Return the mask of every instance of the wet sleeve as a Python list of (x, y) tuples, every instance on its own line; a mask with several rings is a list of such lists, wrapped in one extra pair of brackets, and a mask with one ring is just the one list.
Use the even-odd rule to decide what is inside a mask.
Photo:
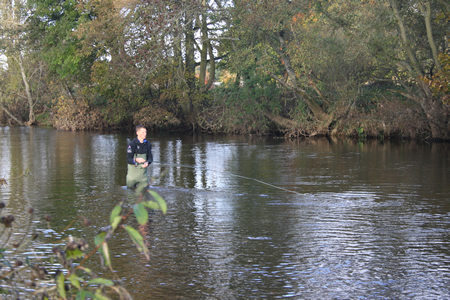
[(127, 148), (127, 164), (133, 164), (133, 165), (135, 164), (134, 157), (134, 152), (133, 148), (130, 143)]

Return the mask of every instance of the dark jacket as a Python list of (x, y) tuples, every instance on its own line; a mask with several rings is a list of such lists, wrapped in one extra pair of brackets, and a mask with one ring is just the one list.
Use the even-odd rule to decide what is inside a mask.
[(136, 138), (129, 143), (127, 150), (127, 163), (130, 164), (135, 164), (134, 158), (135, 154), (147, 154), (147, 161), (149, 164), (152, 163), (153, 159), (152, 152), (152, 147), (150, 142), (146, 140), (143, 141), (143, 143), (140, 143), (138, 139)]

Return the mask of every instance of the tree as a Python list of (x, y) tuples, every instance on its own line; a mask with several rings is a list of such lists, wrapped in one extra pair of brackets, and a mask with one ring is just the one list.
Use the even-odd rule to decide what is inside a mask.
[[(149, 128), (171, 128), (181, 125), (195, 129), (199, 122), (206, 126), (221, 107), (230, 114), (228, 124), (237, 124), (246, 130), (273, 130), (295, 135), (327, 135), (363, 96), (361, 92), (369, 84), (388, 83), (390, 88), (419, 105), (427, 116), (432, 138), (448, 139), (448, 106), (442, 88), (438, 94), (433, 87), (447, 83), (445, 57), (448, 53), (446, 38), (447, 5), (444, 1), (392, 0), (379, 1), (359, 0), (316, 1), (260, 0), (173, 0), (167, 1), (145, 0), (97, 0), (89, 1), (29, 0), (28, 36), (40, 58), (45, 61), (61, 89), (61, 97), (76, 106), (85, 107), (86, 112), (75, 113), (81, 116), (93, 111), (111, 124), (122, 125), (145, 122)], [(23, 85), (23, 94), (32, 108), (33, 85), (26, 85), (31, 76), (23, 57), (15, 56), (15, 69)], [(211, 88), (217, 71), (230, 74), (235, 81), (213, 92)], [(56, 110), (65, 105), (59, 101)]]
[[(35, 106), (38, 101), (37, 91), (33, 93), (30, 73), (39, 74), (41, 65), (37, 64), (37, 69), (33, 70), (29, 66), (34, 66), (31, 54), (25, 43), (26, 37), (25, 31), (24, 33), (26, 12), (24, 1), (16, 0), (9, 1), (0, 0), (0, 26), (2, 34), (0, 45), (0, 54), (6, 55), (8, 68), (3, 70), (4, 76), (0, 92), (0, 108), (6, 112), (9, 117), (19, 124), (33, 125), (36, 121), (35, 116)], [(13, 114), (8, 107), (8, 102), (11, 103), (23, 100), (12, 100), (18, 98), (25, 99), (28, 109), (28, 120), (23, 124), (22, 118)], [(18, 79), (22, 83), (19, 85)]]
[[(433, 2), (429, 1), (407, 1), (389, 0), (390, 8), (397, 23), (401, 50), (397, 58), (396, 81), (400, 82), (406, 89), (402, 94), (409, 99), (413, 100), (421, 106), (427, 117), (431, 133), (431, 138), (436, 139), (450, 140), (450, 108), (437, 94), (433, 94), (428, 84), (426, 79), (433, 81), (437, 73), (442, 73), (442, 67), (438, 57), (438, 53), (448, 53), (447, 38), (448, 33), (447, 30), (448, 15), (445, 3), (440, 1)], [(401, 73), (408, 75), (402, 79)]]
[[(298, 1), (256, 1), (241, 0), (243, 1), (235, 1), (233, 12), (233, 28), (230, 33), (233, 40), (231, 49), (233, 58), (229, 60), (229, 66), (239, 77), (238, 82), (253, 75), (249, 71), (256, 65), (255, 75), (265, 78), (260, 74), (265, 74), (267, 80), (276, 82), (279, 88), (285, 91), (285, 98), (291, 98), (287, 106), (278, 98), (278, 107), (285, 107), (275, 112), (271, 109), (274, 105), (267, 105), (264, 114), (275, 123), (289, 131), (298, 131), (304, 124), (305, 118), (317, 125), (315, 130), (309, 132), (310, 135), (321, 134), (326, 134), (334, 116), (329, 109), (331, 102), (330, 97), (325, 94), (319, 86), (323, 80), (320, 75), (321, 70), (314, 65), (314, 61), (305, 61), (305, 51), (311, 51), (303, 44), (307, 37), (311, 40), (315, 32), (305, 33), (309, 29), (314, 29), (313, 21), (303, 20), (300, 16), (307, 16), (313, 19), (314, 11), (308, 2)], [(296, 120), (294, 111), (304, 111), (304, 116)], [(322, 63), (325, 55), (314, 58)], [(310, 53), (310, 57), (316, 54)], [(259, 84), (254, 87), (258, 88)]]
[[(82, 41), (83, 51), (88, 52), (95, 48), (100, 53), (110, 54), (110, 59), (97, 60), (94, 64), (93, 81), (98, 83), (103, 90), (99, 91), (104, 97), (113, 98), (115, 106), (121, 103), (132, 112), (145, 108), (165, 111), (193, 124), (204, 93), (210, 88), (214, 79), (215, 62), (213, 41), (217, 36), (217, 20), (212, 21), (218, 6), (206, 1), (125, 1), (121, 2), (107, 1), (93, 2), (83, 9), (98, 16), (79, 25), (77, 32), (78, 38)], [(200, 82), (195, 80), (196, 65), (200, 64)], [(206, 83), (205, 76), (208, 63), (211, 76)], [(200, 57), (200, 62), (196, 63), (196, 57)]]
[(398, 0), (378, 1), (360, 1), (344, 0), (339, 3), (324, 1), (320, 1), (321, 9), (330, 21), (344, 30), (357, 41), (364, 42), (367, 46), (367, 53), (372, 59), (368, 61), (370, 66), (366, 79), (370, 83), (384, 82), (391, 83), (396, 92), (420, 106), (427, 118), (431, 139), (449, 139), (449, 109), (437, 95), (432, 93), (429, 87), (424, 81), (437, 79), (436, 74), (442, 74), (442, 67), (438, 55), (448, 51), (446, 39), (447, 32), (445, 19), (449, 20), (446, 14), (448, 4), (442, 1), (402, 1)]
[(375, 82), (392, 82), (398, 85), (397, 92), (419, 104), (427, 116), (432, 138), (449, 139), (448, 106), (443, 105), (442, 99), (436, 99), (422, 78), (434, 78), (437, 71), (442, 75), (438, 53), (447, 51), (445, 23), (445, 7), (443, 2), (417, 1), (399, 1), (391, 0), (387, 2), (346, 0), (338, 1), (317, 1), (313, 3), (298, 1), (281, 1), (270, 2), (262, 0), (255, 3), (243, 0), (235, 2), (233, 23), (241, 29), (232, 31), (240, 40), (234, 44), (236, 48), (233, 54), (237, 62), (234, 71), (242, 76), (248, 66), (257, 65), (257, 73), (264, 72), (272, 77), (279, 85), (293, 95), (291, 109), (282, 109), (277, 112), (265, 112), (266, 116), (283, 127), (299, 128), (304, 121), (296, 122), (292, 108), (304, 105), (309, 113), (309, 120), (315, 122), (316, 133), (327, 134), (330, 127), (339, 118), (333, 108), (335, 104), (348, 98), (357, 98), (359, 89), (368, 83)]

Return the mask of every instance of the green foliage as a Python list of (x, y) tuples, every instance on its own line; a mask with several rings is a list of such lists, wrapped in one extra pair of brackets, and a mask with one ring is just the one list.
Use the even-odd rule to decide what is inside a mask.
[[(138, 250), (139, 251), (145, 255), (148, 261), (149, 257), (148, 249), (144, 244), (144, 240), (140, 233), (135, 229), (132, 227), (128, 226), (124, 226), (124, 228), (127, 232), (128, 233), (130, 238), (133, 242)], [(140, 221), (143, 222), (142, 218)], [(145, 224), (147, 221), (144, 222), (144, 223)], [(148, 220), (148, 215), (147, 218)]]
[(38, 126), (45, 127), (51, 127), (52, 125), (52, 123), (50, 117), (50, 113), (47, 111), (45, 111), (36, 115), (36, 123)]
[(358, 138), (361, 142), (362, 141), (366, 140), (367, 137), (363, 127), (358, 127), (357, 130), (358, 134)]
[(374, 92), (374, 98), (365, 98), (363, 103), (361, 98), (355, 102), (348, 102), (340, 101), (339, 104), (344, 106), (339, 108), (340, 119), (335, 126), (340, 135), (358, 138), (376, 138), (380, 139), (391, 138), (396, 138), (415, 139), (422, 140), (430, 135), (426, 122), (426, 117), (421, 109), (419, 105), (402, 97), (397, 94), (388, 91), (385, 93), (381, 92), (377, 93)]
[(393, 99), (398, 97), (395, 90), (400, 90), (400, 88), (388, 81), (386, 82), (376, 82), (368, 84), (364, 84), (359, 90), (358, 94), (355, 98), (354, 105), (364, 113), (369, 113), (377, 108), (378, 102), (382, 99)]
[(450, 54), (444, 53), (439, 55), (442, 70), (433, 75), (429, 77), (423, 76), (421, 78), (430, 88), (433, 94), (433, 96), (441, 100), (444, 105), (450, 105)]
[(167, 205), (165, 201), (157, 192), (150, 190), (148, 190), (148, 193), (153, 197), (154, 201), (146, 201), (142, 203), (147, 207), (151, 209), (161, 210), (164, 213), (162, 214), (166, 214), (167, 210)]
[(80, 82), (86, 82), (90, 77), (90, 68), (95, 57), (93, 53), (86, 54), (81, 52), (81, 41), (76, 37), (75, 32), (80, 22), (80, 12), (77, 8), (77, 0), (64, 1), (54, 0), (31, 0), (29, 3), (33, 12), (29, 20), (29, 26), (30, 38), (36, 46), (40, 47), (40, 53), (43, 59), (49, 64), (50, 70), (57, 73), (62, 78), (66, 78), (70, 76)]
[[(19, 43), (22, 53), (37, 54), (26, 61), (27, 74), (37, 74), (36, 69), (44, 70), (45, 84), (33, 77), (31, 90), (34, 98), (45, 99), (45, 106), (51, 107), (49, 100), (53, 100), (54, 127), (65, 130), (94, 129), (108, 127), (124, 127), (141, 122), (154, 129), (163, 130), (201, 128), (205, 130), (232, 132), (282, 133), (287, 129), (263, 115), (268, 111), (304, 128), (330, 128), (346, 111), (346, 103), (354, 103), (359, 112), (369, 114), (380, 107), (371, 99), (391, 96), (386, 93), (360, 92), (360, 88), (369, 82), (394, 81), (410, 88), (405, 92), (418, 103), (423, 103), (428, 116), (441, 111), (427, 126), (440, 122), (444, 129), (448, 107), (448, 64), (441, 58), (442, 71), (432, 51), (447, 55), (448, 15), (444, 1), (383, 1), (339, 0), (296, 1), (274, 0), (207, 1), (201, 4), (197, 1), (91, 1), (30, 0), (26, 10), (28, 27), (19, 34), (30, 43)], [(7, 53), (10, 67), (0, 85), (1, 103), (20, 122), (28, 117), (19, 69), (12, 59), (15, 46)], [(195, 57), (201, 58), (201, 66), (211, 65), (208, 57), (199, 55), (206, 43), (195, 39), (204, 33), (212, 47), (222, 86), (205, 92), (194, 74)], [(428, 7), (430, 14), (430, 28), (436, 47), (431, 44), (425, 18)], [(5, 109), (0, 116), (2, 123), (12, 123)], [(404, 25), (407, 43), (402, 37), (399, 22)], [(71, 94), (75, 102), (59, 103)], [(445, 107), (433, 107), (433, 99), (440, 99), (439, 104)], [(35, 62), (46, 62), (42, 69)], [(1, 44), (7, 43), (7, 39), (0, 39)], [(357, 127), (351, 125), (353, 135)], [(14, 33), (9, 29), (2, 32)]]
[(134, 121), (135, 125), (140, 124), (144, 125), (150, 130), (173, 129), (180, 125), (180, 120), (172, 113), (163, 108), (157, 107), (148, 106), (141, 109), (136, 113), (134, 115)]
[(249, 71), (240, 86), (233, 83), (218, 87), (213, 90), (211, 99), (199, 117), (199, 122), (203, 129), (220, 132), (255, 133), (267, 133), (270, 129), (268, 120), (264, 115), (265, 111), (277, 112), (281, 110), (280, 97), (280, 90), (276, 85), (274, 81), (267, 77), (260, 77)]
[[(140, 225), (148, 225), (149, 218), (147, 209), (160, 210), (165, 214), (167, 210), (167, 205), (163, 198), (154, 191), (145, 189), (141, 191), (135, 204), (130, 207), (121, 203), (113, 208), (109, 221), (110, 225), (106, 227), (94, 238), (95, 248), (87, 254), (88, 244), (84, 239), (78, 239), (71, 236), (65, 236), (64, 231), (58, 235), (58, 240), (54, 241), (55, 245), (60, 245), (66, 240), (64, 247), (56, 246), (52, 249), (54, 255), (48, 258), (49, 262), (44, 260), (36, 261), (31, 261), (27, 255), (22, 259), (17, 258), (23, 253), (31, 252), (37, 246), (36, 241), (37, 235), (33, 233), (31, 240), (23, 239), (19, 242), (12, 245), (9, 241), (13, 230), (14, 216), (10, 215), (0, 217), (0, 223), (3, 228), (0, 234), (0, 279), (0, 283), (5, 283), (9, 288), (0, 288), (0, 295), (7, 296), (21, 294), (25, 297), (40, 297), (44, 299), (110, 299), (111, 292), (115, 293), (122, 299), (131, 299), (131, 295), (120, 285), (120, 281), (100, 277), (90, 269), (84, 266), (85, 262), (98, 252), (101, 258), (102, 266), (113, 270), (108, 240), (119, 230), (124, 230), (139, 251), (149, 260), (149, 251), (141, 234), (133, 226), (126, 223), (132, 212)], [(78, 215), (66, 228), (70, 228), (75, 221), (82, 220), (85, 225), (89, 225), (89, 221)], [(55, 265), (54, 261), (58, 262), (59, 268), (55, 271), (48, 271), (45, 266), (50, 264)], [(30, 218), (28, 228), (24, 231), (29, 233), (32, 223), (33, 209), (29, 210)], [(0, 178), (0, 187), (7, 184), (6, 180)], [(46, 220), (50, 226), (51, 217), (47, 216)], [(0, 209), (6, 208), (4, 204), (0, 202)], [(13, 256), (11, 247), (17, 248)], [(32, 239), (35, 244), (30, 244)], [(19, 251), (24, 248), (25, 252)]]

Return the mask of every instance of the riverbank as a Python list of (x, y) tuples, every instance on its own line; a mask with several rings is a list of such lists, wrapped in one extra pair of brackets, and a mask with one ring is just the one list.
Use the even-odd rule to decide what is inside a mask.
[[(383, 100), (351, 102), (340, 101), (334, 108), (335, 119), (324, 131), (322, 124), (308, 120), (297, 122), (291, 128), (281, 128), (274, 122), (264, 117), (258, 122), (254, 121), (251, 126), (246, 122), (235, 119), (230, 115), (224, 116), (220, 119), (216, 116), (210, 116), (209, 122), (205, 122), (206, 111), (199, 114), (193, 124), (182, 122), (171, 114), (165, 122), (155, 115), (151, 118), (134, 118), (130, 117), (128, 122), (116, 123), (106, 121), (107, 117), (100, 109), (88, 106), (80, 106), (72, 102), (63, 113), (62, 110), (48, 109), (36, 114), (35, 126), (42, 127), (51, 127), (64, 131), (121, 131), (132, 130), (135, 124), (143, 124), (148, 127), (149, 131), (158, 132), (203, 132), (215, 134), (229, 134), (271, 136), (294, 138), (329, 136), (355, 138), (361, 140), (375, 138), (380, 140), (389, 139), (408, 139), (420, 141), (431, 140), (431, 132), (425, 115), (419, 106), (412, 102), (398, 100), (392, 101)], [(8, 126), (7, 118), (0, 112), (1, 126)]]

